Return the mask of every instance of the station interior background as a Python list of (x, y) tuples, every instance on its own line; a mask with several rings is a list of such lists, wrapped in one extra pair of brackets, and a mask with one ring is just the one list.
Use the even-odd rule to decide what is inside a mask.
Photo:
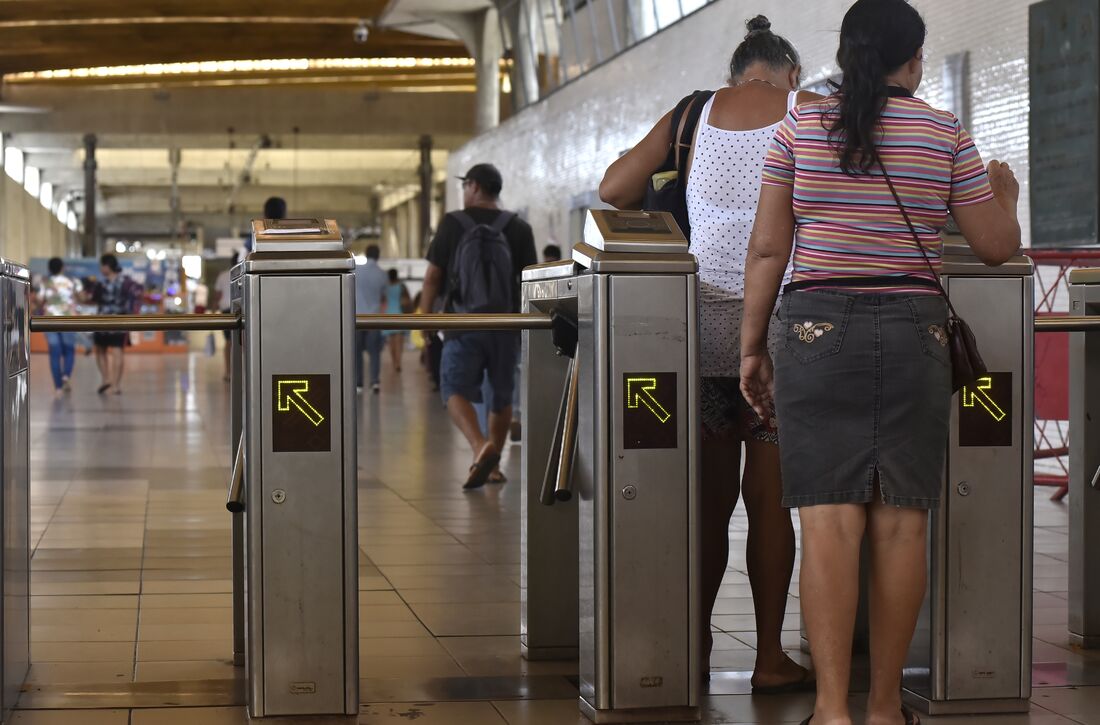
[[(0, 142), (0, 255), (41, 270), (52, 255), (76, 261), (115, 251), (147, 287), (148, 311), (189, 312), (211, 306), (215, 278), (240, 248), (268, 196), (284, 196), (292, 216), (336, 219), (357, 255), (373, 242), (416, 292), (427, 242), (443, 213), (461, 205), (457, 177), (475, 162), (493, 162), (504, 175), (503, 204), (531, 222), (538, 247), (579, 242), (585, 211), (600, 206), (596, 190), (604, 170), (688, 91), (721, 86), (747, 18), (763, 13), (801, 51), (806, 87), (821, 88), (831, 78), (843, 0), (0, 0)], [(44, 354), (33, 361), (32, 461), (43, 483), (34, 492), (32, 675), (15, 723), (243, 723), (233, 666), (226, 663), (227, 520), (221, 507), (228, 450), (220, 359), (205, 348), (221, 336), (136, 334), (126, 397), (119, 401), (97, 399), (91, 359), (78, 361), (77, 393), (52, 402)], [(568, 667), (522, 662), (518, 655), (519, 450), (505, 458), (510, 485), (471, 506), (456, 490), (465, 455), (408, 349), (405, 377), (387, 372), (381, 401), (361, 414), (363, 457), (375, 466), (362, 480), (364, 556), (363, 634), (390, 657), (385, 665), (365, 664), (364, 723), (571, 723), (579, 721)], [(923, 98), (960, 116), (985, 158), (1009, 161), (1021, 182), (1020, 224), (1030, 240), (1028, 0), (916, 0), (929, 28)], [(994, 723), (1100, 723), (1100, 656), (1072, 648), (1065, 639), (1065, 507), (1039, 492), (1036, 505), (1036, 660), (1048, 664), (1031, 715), (974, 720)], [(707, 722), (798, 722), (808, 711), (806, 697), (754, 703), (746, 694), (754, 634), (743, 556), (734, 556), (720, 605), (716, 685), (709, 700)], [(425, 683), (448, 678), (509, 681), (484, 697), (447, 702)], [(1057, 265), (1039, 267), (1054, 312), (1067, 309)], [(797, 600), (792, 597), (786, 645), (797, 649)], [(745, 520), (739, 511), (731, 530), (734, 551), (743, 550)], [(168, 707), (167, 682), (183, 688), (182, 709)], [(1040, 465), (1057, 475), (1056, 458)], [(513, 697), (522, 684), (533, 697)]]

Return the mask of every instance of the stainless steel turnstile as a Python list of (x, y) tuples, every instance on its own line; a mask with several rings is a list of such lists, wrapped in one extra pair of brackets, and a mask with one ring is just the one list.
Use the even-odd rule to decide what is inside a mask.
[(931, 515), (929, 587), (904, 679), (906, 701), (929, 714), (969, 714), (1028, 711), (1031, 688), (1033, 463), (1033, 267), (1028, 257), (1017, 257), (997, 268), (986, 267), (963, 245), (947, 245), (943, 262), (943, 282), (958, 312), (974, 330), (990, 375), (954, 396), (945, 486), (939, 510)]
[[(524, 277), (525, 310), (564, 313), (577, 321), (576, 355), (578, 419), (572, 477), (576, 500), (543, 510), (537, 503), (551, 446), (552, 422), (568, 367), (554, 352), (548, 333), (526, 333), (524, 350), (529, 382), (524, 407), (526, 438), (524, 580), (527, 588), (524, 622), (527, 649), (567, 652), (574, 641), (579, 643), (581, 710), (596, 723), (695, 721), (699, 719), (699, 643), (697, 537), (697, 440), (696, 263), (670, 216), (652, 212), (589, 211), (584, 242), (574, 249), (572, 262), (529, 269)], [(556, 627), (534, 592), (548, 592), (558, 610)], [(559, 621), (577, 611), (579, 595), (579, 632)], [(576, 576), (580, 588), (555, 588), (565, 576)]]
[[(1084, 648), (1100, 648), (1100, 444), (1100, 333), (1072, 332), (1070, 336), (1070, 387), (1069, 604), (1069, 631), (1071, 641)], [(1070, 292), (1071, 316), (1100, 316), (1100, 269), (1081, 269), (1070, 272)]]
[(29, 669), (29, 426), (27, 405), (29, 346), (29, 273), (25, 267), (0, 258), (0, 316), (4, 322), (0, 351), (3, 361), (3, 375), (0, 396), (2, 443), (0, 447), (0, 468), (2, 472), (2, 496), (0, 500), (0, 540), (3, 544), (0, 562), (0, 670), (0, 720), (8, 722)]
[(242, 408), (243, 458), (244, 634), (251, 717), (295, 715), (355, 715), (358, 711), (358, 621), (357, 460), (353, 396), (354, 262), (332, 220), (253, 221), (254, 250), (236, 271), (240, 309), (244, 319)]

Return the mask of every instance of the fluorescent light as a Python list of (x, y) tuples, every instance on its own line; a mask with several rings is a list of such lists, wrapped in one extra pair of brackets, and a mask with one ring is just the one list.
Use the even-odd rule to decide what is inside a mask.
[(78, 228), (78, 221), (77, 216), (75, 212), (71, 210), (68, 211), (66, 224), (71, 231), (76, 231)]
[(67, 223), (69, 209), (69, 205), (67, 200), (62, 199), (57, 206), (56, 215), (58, 220), (63, 224)]
[(40, 190), (41, 182), (40, 170), (36, 167), (27, 165), (24, 170), (24, 189), (33, 197), (38, 198)]
[(4, 168), (9, 177), (18, 183), (23, 183), (24, 177), (24, 155), (22, 150), (13, 146), (9, 146), (4, 149)]
[(201, 255), (183, 255), (181, 260), (185, 275), (192, 279), (202, 279), (203, 261)]
[(50, 209), (52, 207), (53, 199), (53, 184), (50, 182), (41, 182), (40, 187), (39, 195), (38, 197), (40, 202), (46, 209)]
[(124, 242), (118, 241), (115, 245), (115, 249), (116, 253), (125, 253), (127, 248)]

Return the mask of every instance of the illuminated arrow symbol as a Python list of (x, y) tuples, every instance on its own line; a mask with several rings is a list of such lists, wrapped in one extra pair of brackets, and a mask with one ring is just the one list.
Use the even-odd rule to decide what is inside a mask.
[(627, 409), (637, 409), (643, 404), (661, 423), (665, 423), (671, 418), (671, 414), (656, 400), (653, 394), (657, 387), (656, 378), (648, 377), (638, 377), (634, 378), (627, 378)]
[(980, 377), (972, 390), (969, 386), (963, 387), (962, 400), (963, 407), (973, 408), (976, 402), (982, 406), (991, 416), (994, 420), (999, 422), (1005, 418), (1006, 414), (997, 404), (988, 393), (993, 387), (992, 377)]
[(305, 380), (278, 380), (277, 406), (278, 412), (290, 412), (292, 405), (296, 408), (315, 426), (319, 426), (325, 419), (324, 415), (317, 411), (306, 399), (303, 394), (309, 392), (309, 382)]

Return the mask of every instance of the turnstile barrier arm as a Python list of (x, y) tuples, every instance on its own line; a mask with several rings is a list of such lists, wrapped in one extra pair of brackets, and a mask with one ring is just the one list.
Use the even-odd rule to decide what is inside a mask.
[(565, 434), (568, 403), (572, 382), (576, 377), (577, 370), (575, 357), (569, 361), (565, 384), (559, 406), (550, 450), (544, 471), (542, 485), (540, 489), (539, 500), (542, 505), (553, 506), (557, 499), (556, 492), (558, 477), (558, 467)]
[(244, 511), (243, 481), (244, 477), (244, 434), (243, 431), (236, 450), (232, 470), (226, 505), (227, 510), (232, 513), (239, 513)]
[(578, 393), (578, 386), (580, 367), (578, 361), (579, 353), (575, 351), (571, 364), (566, 388), (567, 394), (556, 480), (553, 496), (557, 501), (566, 502), (572, 498), (573, 478), (573, 467), (576, 449), (579, 410)]

